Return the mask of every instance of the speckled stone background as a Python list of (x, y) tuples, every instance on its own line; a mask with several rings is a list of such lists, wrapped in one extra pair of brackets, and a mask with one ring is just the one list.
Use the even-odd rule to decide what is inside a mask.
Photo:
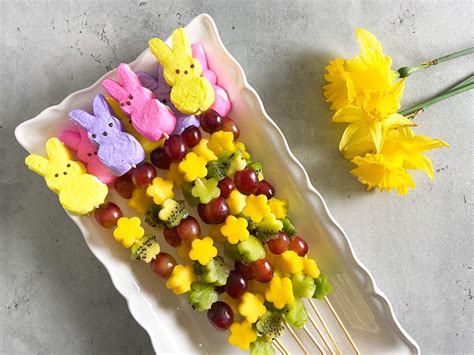
[[(333, 214), (348, 234), (357, 254), (373, 274), (379, 286), (387, 294), (402, 325), (418, 342), (425, 353), (466, 353), (474, 350), (473, 254), (473, 167), (474, 92), (468, 93), (433, 107), (419, 117), (417, 133), (445, 139), (452, 147), (428, 153), (436, 169), (436, 183), (416, 173), (417, 189), (400, 198), (393, 194), (369, 193), (349, 174), (350, 164), (343, 160), (336, 149), (343, 128), (330, 124), (330, 113), (322, 98), (321, 90), (324, 67), (331, 57), (350, 56), (358, 51), (353, 29), (360, 26), (369, 29), (383, 42), (385, 51), (393, 56), (395, 67), (413, 64), (474, 45), (473, 1), (315, 1), (273, 2), (257, 1), (3, 1), (0, 5), (1, 78), (0, 83), (0, 154), (3, 164), (0, 174), (0, 351), (5, 354), (24, 353), (152, 353), (152, 349), (147, 335), (129, 314), (125, 301), (115, 290), (105, 270), (87, 248), (79, 231), (67, 217), (43, 182), (23, 165), (25, 153), (12, 136), (15, 126), (61, 100), (70, 93), (90, 85), (118, 63), (132, 61), (145, 47), (151, 36), (167, 37), (175, 27), (185, 24), (199, 13), (206, 12), (214, 17), (225, 45), (245, 69), (250, 82), (260, 94), (268, 112), (283, 130), (293, 151), (306, 168), (315, 186), (325, 198)], [(434, 68), (409, 78), (403, 100), (405, 105), (430, 96), (472, 73), (474, 59), (472, 55)]]

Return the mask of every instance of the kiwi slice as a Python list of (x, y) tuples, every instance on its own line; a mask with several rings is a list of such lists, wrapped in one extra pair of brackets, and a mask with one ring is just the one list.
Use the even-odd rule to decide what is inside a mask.
[(263, 337), (258, 337), (257, 340), (250, 344), (250, 355), (275, 355), (275, 350), (272, 345), (271, 341), (270, 341)]
[(294, 226), (290, 220), (286, 217), (285, 217), (281, 219), (281, 221), (283, 224), (283, 231), (287, 233), (290, 238), (293, 238), (296, 234), (296, 230)]
[(283, 223), (279, 220), (275, 219), (274, 215), (270, 213), (270, 215), (266, 217), (260, 222), (256, 224), (256, 236), (263, 241), (267, 241), (274, 238), (280, 231), (283, 227)]
[(148, 208), (146, 212), (146, 216), (145, 221), (148, 225), (159, 230), (163, 230), (164, 226), (164, 222), (160, 219), (158, 215), (160, 210), (161, 210), (161, 206), (152, 203)]
[(179, 225), (182, 219), (186, 218), (188, 216), (188, 212), (186, 209), (184, 200), (177, 200), (177, 201), (169, 199), (170, 200), (166, 200), (159, 213), (159, 218), (165, 223), (167, 227), (171, 228), (175, 227)]
[(332, 291), (332, 286), (329, 281), (328, 277), (324, 275), (320, 275), (318, 278), (314, 279), (315, 287), (315, 291), (312, 297), (314, 298), (321, 299), (323, 298)]
[(212, 283), (216, 286), (222, 286), (226, 284), (227, 280), (230, 270), (224, 261), (222, 257), (218, 256), (211, 260), (208, 264), (202, 267), (202, 280), (207, 283)]
[(132, 259), (140, 260), (148, 263), (158, 255), (160, 251), (160, 247), (156, 240), (156, 237), (152, 235), (148, 235), (141, 238), (134, 243), (131, 248), (131, 255)]
[(230, 244), (228, 241), (224, 242), (224, 255), (228, 257), (233, 260), (243, 261), (242, 260), (241, 255), (239, 251), (238, 246), (237, 244)]
[(301, 273), (295, 275), (291, 278), (294, 297), (298, 299), (301, 298), (312, 298), (314, 294), (316, 289), (314, 280), (312, 278)]
[(258, 162), (248, 161), (247, 166), (248, 167), (252, 168), (255, 172), (260, 181), (262, 176), (263, 178), (263, 170), (262, 165)]
[(194, 183), (186, 182), (182, 184), (182, 192), (184, 197), (186, 201), (191, 207), (195, 207), (199, 205), (200, 201), (198, 200), (200, 199), (193, 196), (191, 191), (194, 186)]
[(256, 324), (256, 329), (260, 334), (272, 339), (280, 337), (284, 333), (284, 328), (282, 324), (283, 318), (281, 314), (277, 311), (268, 310)]
[(209, 284), (197, 281), (191, 284), (191, 289), (188, 295), (188, 301), (191, 305), (193, 309), (201, 312), (207, 310), (211, 308), (212, 304), (218, 300), (218, 294), (215, 290), (215, 287), (211, 284)]
[(291, 325), (296, 328), (302, 328), (308, 320), (308, 314), (301, 299), (295, 299), (294, 302), (284, 307), (285, 320)]
[(196, 260), (193, 264), (194, 275), (195, 274), (197, 276), (201, 275), (203, 272), (201, 264), (197, 261)]
[(265, 258), (266, 254), (265, 250), (262, 245), (261, 241), (253, 235), (249, 235), (249, 237), (244, 241), (238, 242), (237, 247), (243, 261), (247, 264), (263, 258)]
[(222, 169), (217, 161), (209, 161), (206, 166), (208, 173), (206, 177), (209, 178), (213, 178), (217, 180), (218, 181), (220, 181), (226, 177), (226, 172)]
[(234, 152), (225, 152), (220, 155), (217, 161), (217, 164), (219, 167), (226, 175), (231, 176), (237, 171), (243, 170), (247, 166), (247, 162), (244, 158), (241, 150), (238, 149)]

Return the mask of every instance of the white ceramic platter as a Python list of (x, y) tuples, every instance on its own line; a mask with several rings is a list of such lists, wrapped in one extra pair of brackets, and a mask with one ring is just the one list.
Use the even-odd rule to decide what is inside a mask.
[[(310, 256), (316, 258), (323, 273), (328, 275), (334, 287), (334, 291), (329, 298), (363, 354), (419, 353), (419, 346), (404, 330), (398, 322), (386, 297), (377, 287), (370, 273), (356, 258), (346, 235), (330, 214), (322, 197), (311, 184), (306, 171), (291, 152), (281, 131), (267, 114), (257, 93), (250, 87), (240, 66), (223, 46), (212, 18), (204, 14), (191, 21), (185, 28), (192, 43), (202, 43), (208, 55), (210, 67), (216, 72), (220, 86), (227, 90), (233, 105), (231, 116), (241, 128), (241, 139), (251, 151), (253, 159), (262, 163), (266, 178), (274, 184), (278, 196), (289, 200), (290, 216), (300, 233), (310, 244)], [(143, 263), (132, 261), (127, 251), (111, 237), (111, 232), (100, 227), (92, 217), (71, 217), (79, 227), (89, 248), (107, 269), (117, 290), (126, 298), (130, 311), (137, 321), (149, 334), (155, 350), (160, 353), (240, 353), (237, 348), (230, 347), (227, 343), (228, 334), (215, 331), (206, 319), (206, 314), (193, 311), (188, 304), (185, 296), (178, 297), (164, 287), (164, 283)], [(50, 107), (42, 112), (38, 116), (19, 125), (15, 132), (17, 140), (30, 153), (45, 154), (44, 145), (47, 139), (58, 134), (63, 127), (68, 124), (67, 114), (70, 110), (80, 108), (89, 111), (94, 96), (101, 91), (100, 83), (107, 78), (117, 79), (115, 70), (108, 73), (90, 87), (71, 94), (58, 105)], [(339, 342), (344, 353), (351, 352), (349, 345), (323, 302), (318, 301), (320, 309)], [(155, 69), (157, 64), (155, 58), (147, 48), (131, 65), (132, 69), (149, 71)], [(119, 204), (126, 216), (135, 215), (113, 191), (109, 198)], [(298, 347), (286, 333), (282, 340), (292, 352), (298, 352)], [(167, 243), (161, 243), (165, 250)], [(51, 198), (57, 197), (51, 192)]]

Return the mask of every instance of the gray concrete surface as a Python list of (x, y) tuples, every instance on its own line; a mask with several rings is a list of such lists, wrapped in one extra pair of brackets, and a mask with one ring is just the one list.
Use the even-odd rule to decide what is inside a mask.
[[(14, 139), (13, 131), (16, 125), (40, 112), (43, 108), (59, 102), (69, 93), (88, 86), (104, 73), (121, 62), (131, 61), (142, 51), (148, 38), (157, 35), (165, 38), (176, 26), (185, 24), (199, 13), (207, 12), (214, 17), (226, 46), (242, 65), (251, 83), (260, 94), (268, 112), (284, 131), (292, 149), (306, 168), (314, 184), (325, 198), (333, 214), (347, 232), (359, 257), (370, 269), (382, 290), (386, 292), (402, 325), (418, 341), (424, 353), (466, 353), (474, 350), (473, 321), (473, 199), (473, 91), (431, 108), (416, 121), (421, 125), (416, 132), (445, 139), (452, 147), (430, 153), (436, 170), (436, 183), (416, 173), (417, 189), (405, 197), (367, 192), (349, 173), (349, 166), (336, 151), (342, 129), (330, 123), (330, 113), (322, 99), (321, 90), (324, 67), (331, 57), (353, 55), (358, 50), (353, 31), (358, 26), (369, 29), (383, 42), (385, 51), (393, 56), (395, 67), (412, 64), (473, 45), (473, 1), (400, 2), (334, 1), (303, 2), (235, 1), (128, 1), (5, 1), (1, 2), (0, 156), (3, 162), (0, 177), (0, 353), (152, 353), (152, 348), (146, 334), (129, 315), (125, 302), (115, 290), (104, 268), (94, 258), (83, 241), (80, 232), (66, 216), (40, 179), (27, 171), (23, 163), (25, 153)], [(408, 104), (429, 96), (472, 73), (474, 60), (471, 56), (419, 74), (408, 80), (403, 102)]]

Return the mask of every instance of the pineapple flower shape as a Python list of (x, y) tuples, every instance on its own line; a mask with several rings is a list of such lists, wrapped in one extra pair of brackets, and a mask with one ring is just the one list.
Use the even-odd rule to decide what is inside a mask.
[(247, 350), (252, 342), (254, 342), (257, 338), (256, 332), (252, 328), (252, 323), (246, 320), (241, 321), (243, 322), (235, 322), (231, 325), (230, 330), (229, 343), (234, 346), (237, 346), (243, 351)]
[(240, 142), (235, 142), (235, 148), (240, 150), (242, 153), (243, 158), (247, 160), (250, 160), (251, 157), (249, 152), (246, 149), (246, 147), (244, 143)]
[(212, 199), (220, 196), (220, 190), (218, 187), (218, 181), (213, 178), (208, 179), (203, 179), (197, 180), (194, 187), (192, 187), (191, 192), (192, 195), (200, 200), (200, 203), (205, 204), (209, 203)]
[(166, 173), (166, 178), (169, 180), (173, 181), (174, 185), (178, 187), (181, 187), (185, 181), (183, 174), (180, 173), (178, 168), (179, 164), (174, 162), (170, 164), (170, 168), (169, 169)]
[(319, 277), (320, 275), (320, 271), (317, 265), (315, 260), (311, 258), (309, 258), (305, 255), (302, 259), (303, 267), (303, 272), (305, 275), (310, 277), (314, 279)]
[(203, 157), (208, 162), (210, 161), (217, 160), (217, 156), (215, 155), (213, 151), (208, 148), (208, 144), (209, 140), (204, 138), (202, 138), (198, 144), (192, 148), (192, 152), (193, 152), (197, 155)]
[(225, 152), (225, 151), (230, 152), (235, 152), (235, 146), (233, 141), (234, 137), (233, 132), (221, 131), (216, 132), (212, 133), (208, 144), (208, 148), (210, 149), (218, 156)]
[(282, 309), (286, 305), (290, 304), (294, 302), (294, 298), (291, 279), (287, 277), (281, 277), (274, 276), (270, 282), (269, 288), (266, 291), (265, 296), (267, 301), (272, 302), (276, 309)]
[(125, 248), (129, 248), (133, 245), (135, 241), (141, 238), (144, 234), (144, 230), (141, 226), (141, 220), (137, 217), (128, 218), (126, 217), (122, 217), (117, 221), (117, 226), (113, 233), (114, 237), (117, 241), (121, 242)]
[(176, 248), (176, 253), (183, 261), (190, 262), (192, 261), (189, 256), (189, 254), (191, 250), (191, 242), (189, 241), (182, 241), (180, 245)]
[(180, 173), (184, 174), (184, 179), (188, 182), (192, 182), (199, 178), (204, 178), (207, 174), (207, 169), (206, 167), (207, 161), (204, 157), (200, 156), (193, 152), (188, 152), (183, 161), (182, 160), (178, 167)]
[(189, 253), (190, 260), (198, 261), (201, 265), (206, 266), (211, 260), (211, 259), (217, 256), (218, 251), (216, 247), (214, 247), (213, 243), (213, 239), (207, 236), (202, 239), (194, 239), (191, 244), (191, 249)]
[(264, 306), (265, 298), (262, 294), (254, 294), (249, 292), (245, 292), (241, 298), (240, 304), (238, 308), (239, 313), (247, 319), (251, 323), (255, 323), (258, 319), (264, 315), (266, 311), (266, 307)]
[(144, 214), (147, 212), (148, 208), (152, 203), (153, 201), (151, 197), (146, 194), (146, 188), (135, 188), (132, 194), (132, 196), (128, 201), (128, 206), (136, 210), (136, 212), (140, 214)]
[(272, 212), (275, 216), (277, 219), (285, 218), (287, 214), (287, 205), (286, 201), (275, 198), (273, 198), (268, 201), (268, 205), (270, 206)]
[(249, 233), (247, 229), (248, 223), (246, 219), (241, 217), (236, 217), (231, 215), (226, 218), (225, 224), (221, 227), (220, 231), (227, 239), (230, 244), (236, 244), (240, 241), (244, 241), (249, 237)]
[(247, 198), (247, 196), (242, 194), (236, 189), (234, 189), (230, 194), (226, 200), (231, 214), (236, 215), (240, 214), (244, 208), (246, 204)]
[(174, 198), (173, 185), (173, 181), (164, 179), (160, 177), (155, 177), (152, 181), (151, 185), (147, 187), (146, 191), (147, 195), (153, 198), (154, 203), (158, 205), (162, 205), (165, 200)]
[(224, 224), (213, 224), (208, 226), (208, 233), (211, 238), (216, 242), (222, 244), (227, 240), (225, 236), (221, 234), (221, 229), (223, 225)]
[(182, 294), (187, 292), (191, 289), (191, 285), (196, 279), (194, 272), (193, 265), (176, 265), (173, 270), (169, 278), (166, 283), (166, 287), (171, 290), (176, 294)]
[(284, 272), (292, 274), (300, 273), (304, 270), (304, 266), (303, 259), (296, 252), (291, 250), (288, 250), (276, 257), (277, 264), (281, 269)]
[(264, 195), (258, 195), (256, 196), (252, 194), (247, 197), (246, 204), (242, 211), (244, 215), (250, 217), (253, 222), (257, 223), (261, 222), (263, 218), (271, 213), (271, 209), (267, 203), (267, 197)]

